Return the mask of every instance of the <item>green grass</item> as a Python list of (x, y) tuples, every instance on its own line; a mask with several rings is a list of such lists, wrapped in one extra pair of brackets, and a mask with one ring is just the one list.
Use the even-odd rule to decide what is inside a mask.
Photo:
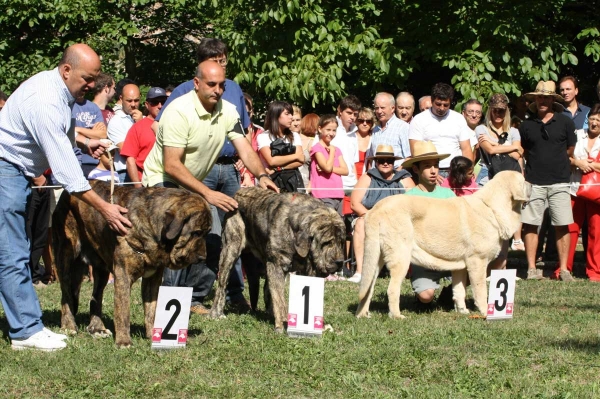
[[(310, 398), (395, 398), (400, 397), (433, 398), (592, 398), (600, 396), (599, 285), (583, 280), (570, 284), (553, 281), (517, 282), (514, 320), (490, 322), (438, 309), (431, 312), (418, 312), (407, 281), (403, 285), (401, 305), (405, 320), (390, 320), (387, 315), (387, 279), (379, 279), (371, 309), (372, 319), (356, 319), (357, 285), (345, 282), (327, 282), (325, 288), (325, 322), (335, 329), (318, 339), (296, 339), (274, 333), (272, 322), (263, 311), (258, 316), (229, 314), (224, 320), (210, 320), (192, 314), (187, 349), (157, 352), (150, 349), (150, 341), (143, 337), (143, 319), (139, 282), (133, 286), (132, 328), (134, 348), (117, 350), (112, 339), (94, 339), (83, 331), (69, 341), (68, 348), (59, 352), (11, 351), (4, 314), (0, 311), (0, 326), (4, 339), (0, 341), (0, 397), (82, 398), (91, 397), (144, 397), (271, 398), (275, 397)], [(60, 289), (56, 283), (38, 291), (46, 325), (57, 332), (60, 321)], [(105, 323), (111, 330), (113, 289), (110, 285), (105, 296)], [(80, 330), (84, 330), (88, 319), (87, 303), (83, 304), (78, 320)], [(84, 283), (82, 298), (90, 298), (91, 283)], [(472, 299), (467, 304), (473, 310)]]

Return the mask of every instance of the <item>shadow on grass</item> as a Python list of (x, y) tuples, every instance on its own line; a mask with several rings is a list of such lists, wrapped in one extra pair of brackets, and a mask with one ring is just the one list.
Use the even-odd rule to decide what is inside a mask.
[[(559, 349), (564, 349), (576, 351), (585, 352), (591, 354), (598, 354), (600, 351), (600, 338), (596, 337), (597, 338), (584, 339), (570, 338), (555, 340), (550, 340), (548, 344)], [(600, 365), (595, 366), (600, 368)]]
[[(400, 299), (400, 312), (425, 313), (431, 313), (437, 310), (448, 311), (453, 311), (455, 306), (451, 303), (441, 304), (435, 300), (429, 304), (424, 304), (417, 300), (414, 294), (401, 294)], [(389, 312), (387, 292), (382, 292), (373, 296), (373, 297), (368, 310), (372, 313), (379, 313), (386, 314)], [(467, 298), (466, 301), (467, 308), (474, 311), (475, 309), (474, 300), (471, 298)], [(347, 310), (352, 313), (356, 313), (358, 306), (358, 302), (350, 304), (347, 308)]]

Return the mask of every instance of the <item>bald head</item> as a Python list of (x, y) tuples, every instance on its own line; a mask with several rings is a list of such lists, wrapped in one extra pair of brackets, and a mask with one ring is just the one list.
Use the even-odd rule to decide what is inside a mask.
[(210, 59), (199, 64), (196, 73), (194, 80), (195, 89), (199, 99), (203, 106), (208, 112), (212, 112), (220, 99), (225, 88), (225, 72), (222, 66), (218, 63)]
[(85, 44), (74, 44), (66, 49), (58, 66), (59, 73), (71, 95), (77, 99), (82, 100), (86, 93), (94, 87), (96, 78), (100, 72), (101, 64), (100, 60), (95, 51)]
[(415, 102), (414, 98), (410, 93), (406, 92), (400, 92), (397, 96), (395, 101), (396, 107), (396, 116), (401, 119), (408, 123), (412, 120), (415, 108)]
[(140, 104), (140, 100), (141, 94), (138, 86), (134, 84), (126, 84), (123, 88), (120, 98), (122, 102), (122, 109), (125, 114), (130, 115), (132, 114), (133, 110), (139, 109)]
[(419, 108), (421, 112), (422, 112), (432, 107), (432, 105), (431, 96), (429, 95), (425, 96), (424, 96), (419, 99)]

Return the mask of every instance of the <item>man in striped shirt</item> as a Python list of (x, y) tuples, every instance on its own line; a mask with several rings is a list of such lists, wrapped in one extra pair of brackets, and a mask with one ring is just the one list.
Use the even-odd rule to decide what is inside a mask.
[(66, 49), (57, 69), (38, 73), (23, 83), (8, 99), (0, 115), (0, 214), (0, 298), (9, 326), (9, 333), (13, 349), (34, 349), (53, 351), (66, 347), (65, 336), (46, 329), (41, 320), (41, 309), (28, 271), (29, 247), (26, 231), (27, 204), (31, 193), (31, 181), (50, 167), (56, 179), (72, 194), (96, 209), (105, 217), (110, 227), (122, 235), (132, 225), (123, 214), (127, 212), (125, 208), (105, 202), (93, 191), (83, 175), (72, 149), (74, 141), (89, 154), (97, 157), (104, 152), (106, 145), (98, 141), (83, 137), (76, 137), (71, 119), (71, 112), (74, 101), (94, 87), (94, 81), (100, 70), (100, 58), (91, 48), (83, 44), (76, 44)]

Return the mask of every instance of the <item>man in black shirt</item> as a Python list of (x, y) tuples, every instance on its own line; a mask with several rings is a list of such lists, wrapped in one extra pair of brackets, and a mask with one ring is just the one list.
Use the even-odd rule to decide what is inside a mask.
[(552, 223), (555, 228), (560, 270), (559, 276), (562, 281), (573, 281), (571, 274), (567, 269), (567, 261), (570, 238), (568, 231), (568, 225), (573, 222), (569, 190), (570, 168), (569, 158), (573, 153), (577, 138), (573, 121), (562, 113), (563, 107), (554, 101), (563, 99), (556, 92), (555, 82), (550, 81), (539, 81), (535, 91), (526, 95), (527, 99), (533, 101), (529, 108), (535, 116), (523, 122), (519, 129), (521, 136), (521, 144), (525, 151), (526, 167), (525, 172), (526, 180), (533, 185), (531, 198), (522, 213), (526, 253), (528, 264), (527, 279), (543, 279), (542, 271), (536, 269), (535, 262), (536, 250), (538, 242), (538, 227), (542, 221), (546, 202), (548, 202)]

